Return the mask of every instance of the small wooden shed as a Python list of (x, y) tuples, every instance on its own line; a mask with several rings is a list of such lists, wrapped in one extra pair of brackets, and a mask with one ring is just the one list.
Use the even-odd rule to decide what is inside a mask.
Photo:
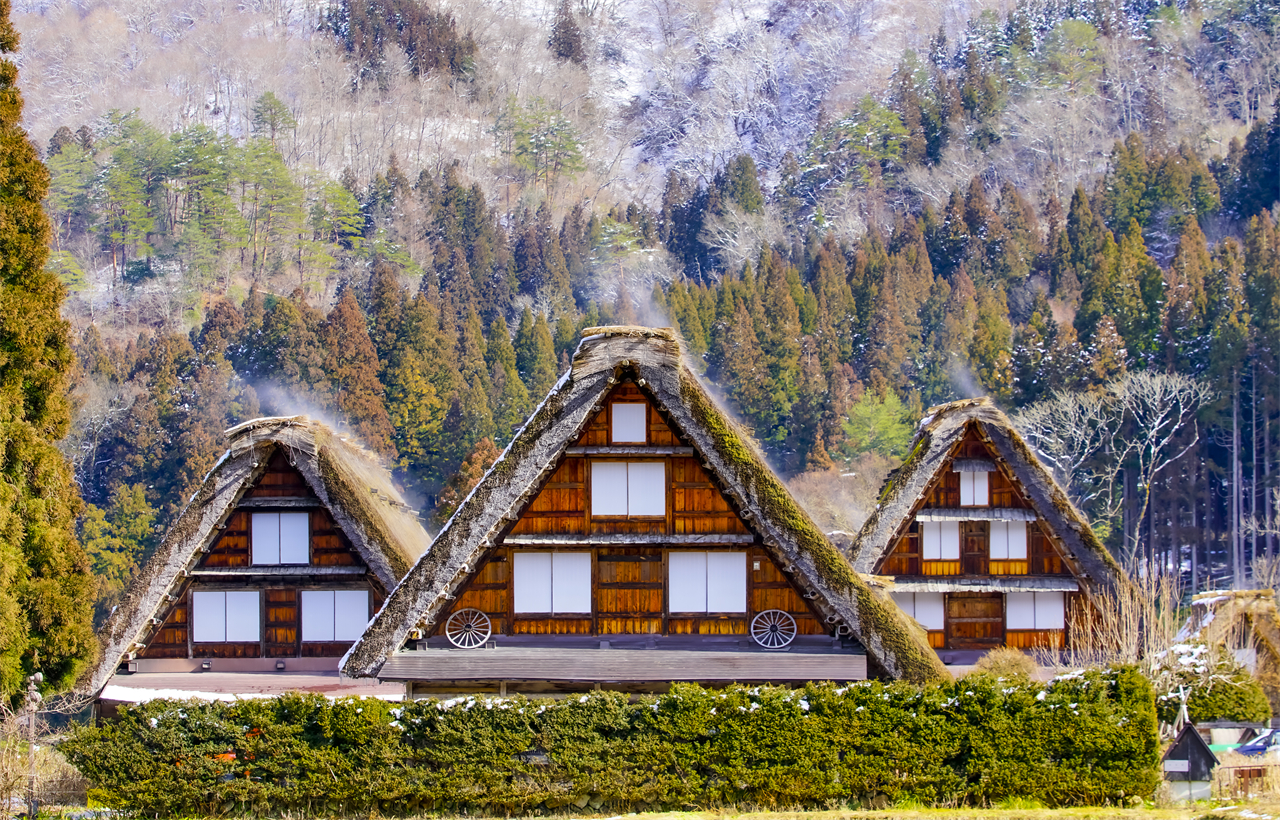
[(1193, 724), (1186, 724), (1162, 758), (1162, 769), (1164, 777), (1171, 784), (1173, 799), (1179, 801), (1210, 799), (1213, 771), (1219, 761)]

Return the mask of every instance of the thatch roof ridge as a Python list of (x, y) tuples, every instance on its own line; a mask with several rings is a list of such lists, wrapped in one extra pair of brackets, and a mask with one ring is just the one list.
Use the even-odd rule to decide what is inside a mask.
[(724, 479), (729, 491), (766, 541), (767, 547), (815, 584), (819, 602), (835, 621), (856, 625), (855, 634), (882, 666), (893, 676), (921, 680), (947, 676), (921, 631), (861, 580), (783, 487), (747, 436), (721, 411), (683, 362), (676, 335), (665, 328), (604, 327), (585, 330), (570, 371), (555, 387), (384, 605), (362, 638), (343, 659), (343, 671), (350, 676), (374, 675), (420, 623), (432, 623), (447, 605), (448, 596), (468, 577), (505, 525), (514, 517), (598, 410), (598, 403), (619, 378), (631, 377), (663, 407), (712, 470)]
[(369, 451), (338, 435), (327, 426), (304, 416), (255, 419), (228, 429), (229, 446), (166, 533), (159, 547), (131, 584), (129, 590), (98, 633), (102, 650), (98, 663), (88, 671), (78, 688), (94, 694), (109, 680), (121, 660), (145, 634), (186, 571), (193, 566), (244, 495), (262, 475), (273, 452), (282, 447), (375, 576), (388, 589), (394, 588), (431, 539), (393, 484), (389, 473)]
[(1040, 518), (1047, 522), (1068, 552), (1067, 558), (1081, 568), (1089, 581), (1110, 586), (1123, 579), (1121, 569), (1067, 495), (1019, 433), (1011, 421), (987, 396), (956, 401), (930, 408), (919, 425), (904, 463), (887, 478), (876, 509), (862, 527), (851, 549), (855, 569), (870, 574), (915, 506), (920, 502), (936, 474), (948, 460), (953, 447), (971, 423), (978, 424), (998, 454), (1011, 471)]

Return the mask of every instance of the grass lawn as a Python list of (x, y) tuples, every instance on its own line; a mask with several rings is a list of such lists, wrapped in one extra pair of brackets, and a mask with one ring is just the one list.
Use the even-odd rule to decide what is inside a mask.
[(901, 820), (1198, 820), (1202, 818), (1217, 818), (1221, 820), (1280, 820), (1280, 798), (1270, 798), (1265, 800), (1230, 803), (1205, 802), (1189, 805), (1158, 807), (1149, 805), (1137, 808), (1097, 807), (1057, 809), (1036, 808), (946, 809), (891, 807), (881, 810), (839, 810), (816, 812), (767, 812), (745, 813), (721, 812), (670, 812), (618, 815), (564, 815), (579, 818), (596, 817), (608, 820), (726, 820)]

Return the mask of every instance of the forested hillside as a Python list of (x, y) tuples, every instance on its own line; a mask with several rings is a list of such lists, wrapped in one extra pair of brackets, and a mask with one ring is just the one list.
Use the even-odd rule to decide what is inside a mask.
[(1280, 6), (1273, 3), (1026, 0), (1015, 5), (832, 3), (420, 3), (415, 0), (177, 5), (155, 2), (27, 5), (15, 18), (27, 33), (22, 68), (33, 84), (27, 126), (47, 149), (54, 269), (72, 292), (66, 311), (78, 338), (77, 414), (65, 446), (88, 506), (80, 527), (100, 578), (100, 612), (111, 602), (220, 452), (222, 429), (253, 414), (308, 412), (343, 423), (385, 458), (428, 515), (443, 520), (565, 368), (581, 328), (612, 321), (678, 327), (691, 355), (826, 527), (856, 527), (928, 405), (985, 392), (1015, 414), (1120, 558), (1181, 571), (1198, 586), (1228, 574), (1269, 573), (1275, 548), (1280, 439), (1280, 53)]

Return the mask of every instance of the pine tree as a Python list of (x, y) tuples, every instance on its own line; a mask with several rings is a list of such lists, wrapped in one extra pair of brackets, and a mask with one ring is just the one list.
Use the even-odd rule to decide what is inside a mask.
[[(73, 362), (68, 325), (59, 314), (64, 291), (55, 275), (45, 269), (51, 229), (41, 203), (50, 185), (47, 172), (21, 126), (22, 98), (16, 86), (18, 70), (11, 60), (0, 58), (0, 209), (6, 226), (0, 237), (0, 369), (0, 433), (6, 443), (0, 461), (0, 624), (0, 695), (10, 697), (20, 690), (25, 675), (40, 669), (49, 688), (69, 687), (82, 667), (94, 658), (97, 645), (92, 630), (90, 565), (74, 534), (74, 520), (81, 503), (72, 481), (71, 468), (54, 444), (67, 433), (71, 415), (67, 381)], [(0, 54), (17, 50), (18, 34), (9, 19), (9, 0), (0, 0)]]
[(586, 52), (584, 47), (582, 33), (575, 20), (569, 0), (562, 0), (557, 10), (548, 47), (558, 59), (582, 65), (586, 63)]
[(529, 394), (535, 402), (541, 402), (558, 380), (558, 362), (555, 352), (555, 347), (545, 315), (539, 313), (533, 325), (532, 340), (532, 351), (529, 360), (528, 386)]
[(503, 318), (499, 315), (490, 326), (487, 343), (487, 362), (489, 366), (493, 392), (490, 400), (498, 442), (504, 444), (509, 441), (512, 434), (527, 418), (530, 408), (529, 392), (520, 377), (516, 363), (516, 355), (511, 343), (508, 326)]
[(437, 469), (441, 455), (440, 440), (449, 400), (458, 389), (461, 380), (456, 368), (456, 356), (451, 345), (446, 352), (440, 336), (438, 313), (425, 295), (419, 294), (406, 306), (399, 345), (386, 367), (386, 399), (388, 416), (395, 433), (394, 444), (400, 457), (398, 462), (401, 474), (415, 490), (426, 492), (441, 479)]
[(1012, 390), (1012, 364), (1010, 351), (1012, 343), (1012, 329), (1003, 292), (998, 290), (988, 289), (983, 291), (979, 298), (973, 338), (969, 348), (969, 357), (982, 384), (992, 396), (1002, 401), (1008, 399)]
[(379, 361), (368, 331), (366, 319), (351, 288), (346, 288), (324, 323), (322, 337), (327, 353), (324, 369), (332, 385), (334, 406), (341, 412), (354, 431), (373, 451), (394, 461), (397, 457), (393, 441), (394, 433), (383, 398), (384, 391), (378, 379)]
[(460, 466), (458, 472), (451, 477), (441, 495), (434, 517), (437, 524), (443, 526), (457, 509), (500, 455), (500, 451), (491, 439), (483, 438), (477, 442)]

